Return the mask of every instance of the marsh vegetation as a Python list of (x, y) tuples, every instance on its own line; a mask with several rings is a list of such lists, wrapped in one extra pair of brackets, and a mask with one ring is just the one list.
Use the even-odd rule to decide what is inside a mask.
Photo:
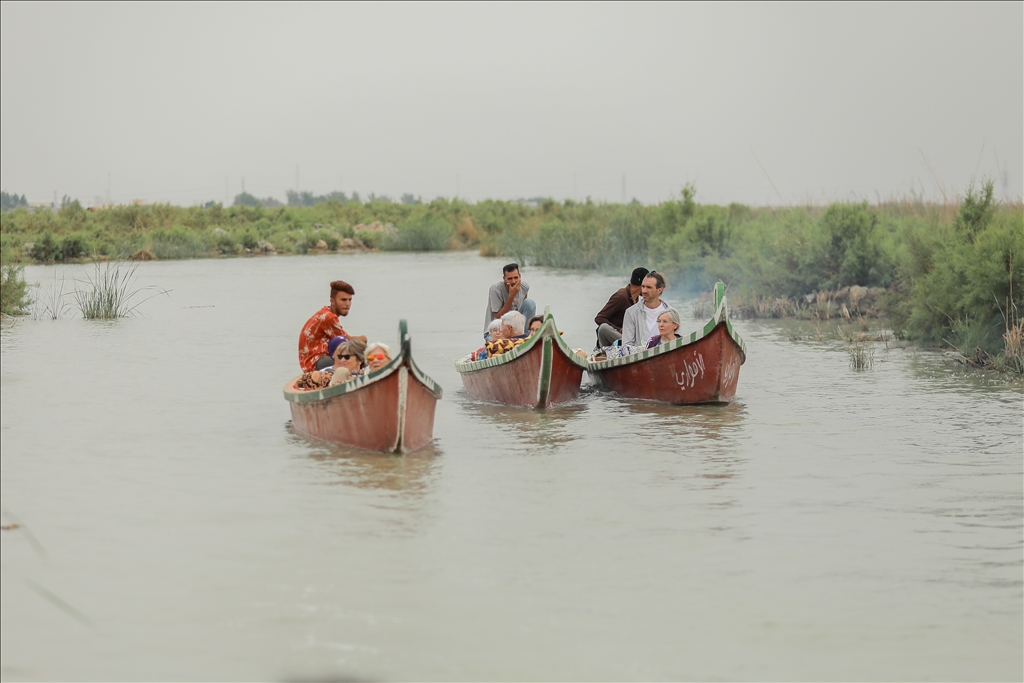
[[(167, 294), (166, 291), (151, 285), (141, 287), (136, 285), (136, 271), (139, 264), (120, 261), (95, 263), (91, 273), (87, 272), (84, 280), (78, 282), (74, 290), (74, 296), (80, 312), (85, 319), (113, 319), (134, 316), (138, 307), (147, 299), (158, 294)], [(139, 300), (139, 297), (148, 291), (149, 295)]]
[(666, 273), (674, 289), (697, 293), (719, 279), (729, 283), (732, 311), (746, 317), (793, 317), (824, 320), (884, 316), (897, 336), (969, 350), (982, 349), (1010, 369), (1022, 365), (1011, 343), (1020, 326), (1024, 278), (1020, 262), (1024, 249), (1024, 206), (995, 201), (991, 181), (938, 203), (912, 196), (870, 205), (866, 202), (758, 208), (737, 204), (725, 206), (699, 204), (694, 185), (686, 185), (678, 196), (656, 205), (542, 201), (524, 202), (490, 200), (472, 203), (456, 199), (393, 202), (376, 196), (361, 202), (340, 194), (297, 198), (289, 206), (239, 205), (230, 207), (120, 206), (91, 212), (72, 200), (57, 211), (30, 212), (23, 205), (3, 213), (0, 228), (5, 267), (5, 310), (16, 297), (17, 264), (131, 257), (169, 259), (284, 253), (323, 253), (359, 249), (422, 251), (477, 248), (482, 255), (503, 256), (527, 265), (624, 273), (641, 263)]

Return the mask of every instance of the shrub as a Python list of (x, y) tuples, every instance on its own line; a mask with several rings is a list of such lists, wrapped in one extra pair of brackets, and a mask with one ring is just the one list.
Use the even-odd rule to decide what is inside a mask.
[(29, 256), (38, 261), (45, 262), (54, 262), (60, 256), (60, 245), (51, 232), (46, 231), (36, 240)]
[(381, 246), (382, 237), (382, 233), (374, 231), (359, 231), (355, 233), (355, 237), (361, 241), (367, 248), (376, 249)]
[(987, 183), (979, 199), (969, 189), (952, 224), (940, 225), (929, 238), (914, 237), (906, 275), (908, 295), (907, 302), (896, 310), (911, 337), (934, 341), (945, 340), (969, 352), (978, 347), (990, 353), (1000, 353), (1003, 332), (1012, 321), (1008, 319), (1024, 302), (1024, 262), (1024, 211), (1020, 205), (997, 211), (990, 205), (991, 183)]
[(690, 221), (697, 209), (697, 205), (694, 199), (696, 192), (695, 186), (691, 183), (687, 183), (682, 190), (679, 199), (664, 202), (658, 207), (659, 217), (656, 233), (664, 235), (670, 235), (679, 232)]
[(995, 205), (993, 197), (994, 185), (993, 181), (988, 181), (983, 184), (982, 192), (975, 194), (973, 181), (969, 186), (956, 217), (954, 225), (957, 231), (970, 242), (973, 242), (978, 233), (983, 230), (990, 222), (995, 211)]
[(711, 209), (703, 211), (698, 215), (694, 216), (688, 223), (692, 232), (692, 240), (702, 256), (709, 256), (714, 254), (727, 257), (733, 229), (727, 210), (722, 210), (712, 206)]
[(385, 237), (381, 242), (381, 247), (386, 250), (403, 251), (434, 251), (447, 249), (453, 243), (456, 234), (454, 228), (449, 222), (430, 215), (426, 215), (416, 222), (399, 225), (396, 232)]
[(596, 221), (572, 222), (567, 223), (560, 220), (544, 222), (536, 230), (533, 244), (529, 245), (532, 258), (530, 260), (538, 265), (550, 267), (578, 269), (595, 269), (602, 265), (603, 230)]
[[(728, 210), (720, 207), (689, 207), (672, 215), (687, 216), (685, 224), (665, 223), (666, 212), (662, 211), (662, 230), (656, 230), (648, 243), (652, 261), (662, 270), (671, 275), (678, 282), (691, 287), (708, 279), (707, 272), (709, 266), (714, 265), (713, 270), (718, 270), (721, 263), (721, 258), (729, 254), (732, 235), (735, 229)], [(725, 279), (733, 279), (730, 273)]]
[(876, 233), (878, 222), (877, 217), (865, 202), (861, 204), (832, 204), (821, 219), (821, 226), (825, 239), (824, 251), (821, 255), (820, 264), (821, 269), (820, 276), (825, 289), (834, 289), (848, 285), (886, 286), (892, 278), (893, 263), (883, 249)]
[(327, 245), (328, 249), (335, 252), (340, 244), (340, 238), (338, 234), (329, 230), (321, 230), (314, 234), (314, 239), (323, 240)]
[(22, 267), (3, 263), (0, 267), (0, 309), (4, 315), (20, 315), (26, 310), (30, 303), (27, 291), (27, 284), (24, 279)]
[(168, 230), (156, 230), (151, 233), (151, 250), (154, 256), (159, 259), (183, 259), (203, 257), (208, 255), (210, 250), (202, 236), (193, 232), (184, 226), (178, 225)]
[(251, 228), (247, 228), (238, 235), (239, 243), (245, 248), (250, 250), (255, 249), (259, 241), (258, 235)]
[(80, 233), (74, 233), (61, 239), (59, 243), (57, 260), (62, 261), (67, 261), (80, 258), (87, 256), (91, 252), (91, 248), (89, 244), (88, 235)]
[(221, 227), (217, 226), (210, 230), (206, 236), (206, 242), (219, 252), (223, 254), (232, 254), (235, 250), (236, 241), (228, 231)]

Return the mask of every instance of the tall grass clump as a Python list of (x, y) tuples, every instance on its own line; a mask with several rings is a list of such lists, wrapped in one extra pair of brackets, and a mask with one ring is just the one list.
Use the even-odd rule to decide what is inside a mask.
[(385, 235), (381, 240), (380, 245), (382, 249), (394, 251), (439, 251), (449, 249), (454, 243), (456, 236), (456, 229), (451, 223), (431, 215), (427, 214), (412, 222), (399, 224), (396, 231), (392, 234)]
[(113, 319), (134, 316), (140, 304), (157, 294), (167, 294), (166, 290), (160, 290), (140, 301), (132, 302), (143, 290), (158, 289), (151, 286), (135, 287), (136, 272), (139, 264), (122, 261), (95, 263), (92, 275), (87, 272), (85, 281), (80, 283), (82, 287), (76, 287), (75, 298), (83, 317), (87, 319)]
[(854, 339), (846, 335), (840, 327), (837, 327), (839, 335), (844, 345), (852, 369), (857, 370), (869, 369), (873, 366), (874, 360), (874, 350), (868, 342)]
[(1006, 330), (1003, 336), (1004, 344), (1004, 355), (1003, 364), (1006, 369), (1017, 374), (1024, 375), (1024, 319), (1018, 319), (1014, 325), (1009, 325)]
[(69, 316), (71, 312), (71, 307), (67, 300), (70, 293), (66, 291), (66, 277), (62, 274), (59, 283), (55, 271), (53, 286), (48, 288), (45, 293), (37, 296), (32, 308), (32, 317), (37, 320), (44, 319), (57, 320)]
[(151, 233), (152, 244), (151, 252), (158, 259), (188, 259), (209, 256), (212, 248), (207, 244), (202, 235), (192, 231), (183, 226), (177, 225), (168, 230), (156, 230)]

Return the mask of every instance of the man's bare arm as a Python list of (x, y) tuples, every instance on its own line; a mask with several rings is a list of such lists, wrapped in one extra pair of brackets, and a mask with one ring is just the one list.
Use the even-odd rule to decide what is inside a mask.
[(505, 302), (498, 312), (492, 312), (492, 319), (496, 319), (501, 317), (510, 310), (514, 304), (514, 301), (519, 292), (521, 287), (520, 283), (517, 283), (514, 287), (509, 288), (507, 297)]

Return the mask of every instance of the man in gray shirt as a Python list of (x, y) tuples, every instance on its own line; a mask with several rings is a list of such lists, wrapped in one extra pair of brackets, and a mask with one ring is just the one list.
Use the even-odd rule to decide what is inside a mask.
[(487, 308), (485, 312), (485, 318), (483, 334), (486, 341), (490, 341), (488, 333), (488, 327), (493, 319), (500, 318), (510, 310), (520, 311), (527, 320), (536, 314), (536, 305), (534, 301), (528, 298), (529, 286), (526, 282), (522, 281), (517, 263), (511, 263), (503, 267), (503, 280), (491, 286), (489, 290)]
[(660, 298), (667, 285), (665, 278), (661, 273), (651, 271), (642, 280), (640, 300), (635, 304), (626, 310), (624, 315), (621, 342), (623, 347), (632, 347), (638, 352), (644, 349), (651, 337), (658, 333), (657, 318), (664, 311), (672, 308), (667, 302)]

